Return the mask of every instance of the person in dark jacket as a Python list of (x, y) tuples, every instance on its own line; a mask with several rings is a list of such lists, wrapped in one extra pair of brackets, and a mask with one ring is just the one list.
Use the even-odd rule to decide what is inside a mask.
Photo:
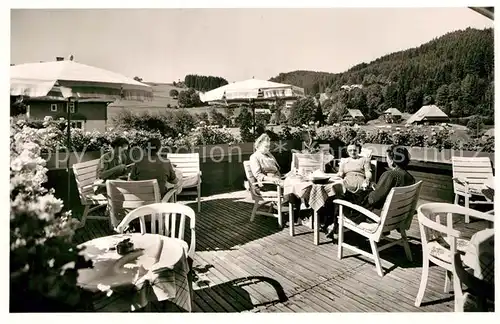
[(160, 140), (156, 138), (153, 138), (148, 141), (148, 153), (139, 161), (134, 164), (130, 173), (130, 180), (146, 180), (157, 179), (162, 199), (167, 192), (167, 183), (176, 184), (178, 180), (170, 160), (164, 159), (158, 154), (161, 150), (161, 144)]
[(382, 208), (391, 189), (395, 187), (402, 187), (415, 184), (415, 178), (407, 171), (407, 167), (410, 161), (410, 155), (406, 147), (393, 145), (386, 150), (386, 158), (389, 168), (389, 169), (382, 174), (373, 191), (367, 196), (362, 205), (369, 210), (380, 209)]

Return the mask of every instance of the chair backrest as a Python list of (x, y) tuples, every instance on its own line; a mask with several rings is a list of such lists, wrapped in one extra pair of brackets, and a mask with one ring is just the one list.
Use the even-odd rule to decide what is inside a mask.
[(360, 153), (359, 155), (363, 157), (365, 157), (371, 159), (373, 152), (371, 149), (363, 148), (362, 148)]
[(160, 202), (161, 200), (159, 186), (156, 179), (151, 180), (135, 181), (113, 180), (108, 180), (106, 184), (108, 203), (112, 224), (115, 228), (119, 223), (130, 211), (142, 206)]
[(402, 229), (406, 230), (410, 227), (416, 208), (421, 188), (422, 180), (412, 185), (403, 187), (396, 187), (392, 188), (387, 197), (380, 214), (381, 221), (381, 225), (377, 230), (381, 233), (395, 229)]
[[(480, 192), (484, 185), (493, 175), (492, 167), (490, 158), (486, 157), (457, 157), (453, 156), (452, 161), (453, 177), (469, 181), (469, 187), (476, 192)], [(465, 186), (458, 183), (454, 182), (454, 193), (465, 193)]]
[(243, 163), (245, 174), (249, 184), (249, 189), (253, 198), (260, 197), (261, 195), (259, 190), (257, 186), (257, 180), (253, 174), (251, 170), (250, 162), (248, 161), (243, 161)]
[(292, 169), (300, 170), (298, 171), (305, 174), (313, 172), (317, 170), (325, 171), (324, 156), (324, 152), (319, 152), (317, 153), (292, 153)]
[(318, 144), (318, 146), (319, 150), (323, 152), (328, 153), (330, 152), (330, 148), (331, 149), (329, 144)]
[(199, 175), (200, 170), (200, 160), (199, 153), (167, 153), (167, 157), (170, 161), (175, 167), (177, 169), (181, 170), (184, 177), (188, 176)]
[(85, 162), (73, 164), (73, 171), (82, 205), (88, 204), (88, 196), (94, 193), (93, 190), (92, 185), (97, 179), (97, 170), (99, 165), (100, 159), (96, 159)]
[(135, 209), (127, 214), (117, 227), (117, 231), (122, 233), (129, 223), (134, 220), (139, 218), (141, 229), (141, 233), (146, 233), (146, 224), (145, 218), (149, 217), (151, 221), (151, 233), (163, 235), (184, 240), (186, 217), (189, 218), (189, 226), (191, 230), (190, 236), (191, 236), (189, 247), (188, 256), (193, 258), (195, 251), (195, 229), (196, 219), (194, 210), (188, 206), (177, 203), (155, 203), (149, 205), (143, 206)]
[[(456, 241), (461, 236), (461, 232), (453, 228), (453, 221), (451, 221), (451, 210), (448, 208), (443, 209), (441, 203), (430, 203), (426, 204), (422, 204), (417, 210), (419, 224), (421, 236), (421, 241), (423, 253), (429, 256), (430, 259), (440, 266), (451, 266), (451, 259), (441, 258), (435, 259), (438, 257), (429, 254), (429, 245), (431, 242), (435, 242), (441, 246), (445, 242), (450, 247), (442, 248), (451, 251), (452, 256), (457, 250)], [(446, 223), (442, 224), (441, 217), (446, 215), (450, 215), (450, 217), (446, 216)], [(449, 206), (451, 204), (445, 204)], [(445, 241), (443, 240), (449, 238)]]

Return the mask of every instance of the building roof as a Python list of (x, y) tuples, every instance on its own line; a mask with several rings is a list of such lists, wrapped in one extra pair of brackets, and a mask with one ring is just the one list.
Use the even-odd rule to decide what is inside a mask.
[(491, 129), (486, 130), (483, 135), (484, 136), (494, 136), (495, 134), (495, 129), (493, 128), (489, 128)]
[(448, 118), (448, 117), (438, 106), (434, 105), (428, 105), (421, 108), (413, 115), (407, 120), (407, 124), (409, 124), (420, 121), (425, 120), (430, 120), (437, 119), (441, 120), (444, 118)]
[(348, 114), (353, 117), (363, 117), (364, 119), (364, 115), (362, 113), (359, 109), (348, 109)]
[[(38, 101), (57, 102), (68, 102), (68, 99), (62, 98), (58, 96), (44, 96), (42, 97), (29, 97), (25, 99), (25, 101), (30, 102)], [(92, 102), (99, 103), (109, 103), (113, 102), (113, 100), (100, 98), (83, 98), (76, 100), (77, 102), (84, 103)], [(75, 100), (71, 101), (75, 103)]]
[(386, 114), (390, 114), (394, 116), (402, 116), (402, 113), (396, 108), (391, 108), (387, 109), (384, 113)]

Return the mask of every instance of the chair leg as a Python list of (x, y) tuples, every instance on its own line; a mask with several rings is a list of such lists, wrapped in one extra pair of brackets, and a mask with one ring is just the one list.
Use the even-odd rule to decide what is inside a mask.
[(80, 227), (84, 227), (86, 222), (87, 217), (90, 209), (90, 205), (86, 205), (82, 216)]
[[(465, 196), (465, 206), (467, 209), (470, 208), (469, 203), (469, 196)], [(466, 214), (465, 215), (465, 223), (470, 223), (470, 217), (468, 213)]]
[(428, 256), (424, 255), (422, 270), (422, 275), (419, 290), (416, 298), (415, 305), (416, 307), (420, 307), (426, 288), (428, 279), (429, 269), (429, 263)]
[(404, 229), (402, 229), (400, 230), (403, 241), (403, 245), (407, 259), (409, 260), (407, 261), (413, 262), (412, 256), (406, 232)]
[(201, 210), (201, 184), (198, 184), (197, 188), (198, 200), (198, 212), (202, 211)]
[(382, 269), (379, 255), (376, 242), (374, 240), (370, 240), (370, 243), (372, 251), (374, 258), (375, 263), (377, 272), (379, 276), (383, 277), (383, 273)]
[(282, 201), (280, 200), (278, 200), (277, 207), (278, 223), (280, 228), (282, 229), (284, 224), (283, 225), (282, 210)]
[(289, 228), (290, 236), (294, 237), (294, 232), (295, 226), (294, 222), (293, 205), (290, 203), (288, 204), (289, 208)]
[(458, 205), (459, 201), (459, 195), (457, 194), (455, 194), (454, 200), (454, 204)]
[(259, 208), (259, 204), (256, 200), (254, 203), (254, 205), (250, 219), (251, 222), (253, 222), (258, 208)]
[(456, 313), (458, 310), (459, 312), (460, 306), (460, 301), (464, 298), (460, 280), (457, 275), (452, 273), (451, 276), (452, 276), (454, 291), (454, 305)]
[(342, 259), (342, 255), (343, 235), (343, 211), (343, 206), (340, 205), (339, 208), (339, 215), (338, 222), (339, 226), (338, 231), (338, 259)]
[(444, 289), (444, 293), (449, 293), (451, 292), (452, 276), (452, 272), (447, 270), (445, 273), (445, 280)]

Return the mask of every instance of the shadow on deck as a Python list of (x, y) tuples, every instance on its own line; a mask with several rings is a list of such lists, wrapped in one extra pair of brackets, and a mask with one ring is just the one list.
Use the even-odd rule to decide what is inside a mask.
[[(421, 275), (422, 253), (417, 218), (413, 220), (409, 233), (413, 262), (407, 261), (402, 247), (395, 246), (380, 253), (385, 274), (382, 278), (377, 275), (373, 261), (346, 251), (342, 260), (337, 259), (337, 244), (320, 233), (320, 246), (314, 246), (312, 229), (298, 225), (295, 237), (289, 236), (288, 228), (280, 229), (275, 218), (257, 216), (254, 222), (249, 222), (252, 206), (245, 190), (231, 193), (204, 198), (201, 212), (196, 214), (196, 253), (194, 261), (194, 312), (426, 312), (453, 312), (453, 294), (443, 293), (445, 274), (444, 270), (435, 266), (430, 269), (428, 284), (422, 305), (418, 308), (414, 306)], [(78, 244), (97, 237), (113, 234), (105, 221), (89, 220), (86, 226), (74, 235)], [(346, 240), (369, 251), (369, 245), (358, 236), (346, 234)], [(482, 221), (459, 225), (473, 232), (486, 227)], [(185, 203), (196, 209), (195, 202), (187, 201)]]

